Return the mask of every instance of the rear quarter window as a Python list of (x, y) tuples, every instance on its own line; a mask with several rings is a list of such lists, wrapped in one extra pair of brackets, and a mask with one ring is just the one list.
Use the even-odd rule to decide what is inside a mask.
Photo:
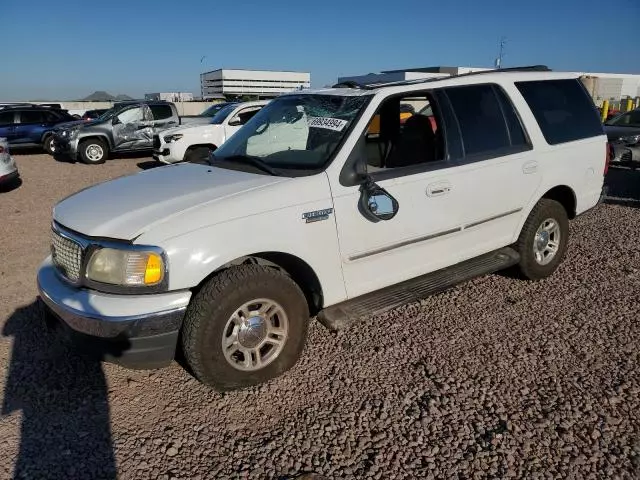
[(547, 143), (553, 145), (604, 135), (603, 128), (596, 112), (593, 102), (578, 80), (567, 79), (565, 80), (553, 80), (518, 82), (514, 83), (530, 108), (538, 124)]
[(150, 107), (154, 120), (161, 120), (171, 118), (173, 114), (171, 107), (168, 105), (150, 105)]

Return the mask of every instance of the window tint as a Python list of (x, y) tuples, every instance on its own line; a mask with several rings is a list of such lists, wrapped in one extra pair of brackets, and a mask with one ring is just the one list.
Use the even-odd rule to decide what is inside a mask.
[(494, 90), (501, 103), (504, 116), (506, 120), (512, 146), (522, 146), (529, 145), (527, 137), (523, 129), (522, 124), (513, 104), (505, 92), (499, 86), (495, 86)]
[(20, 122), (23, 124), (29, 124), (44, 123), (44, 116), (42, 111), (34, 110), (26, 110), (20, 112)]
[(253, 107), (251, 108), (245, 109), (240, 111), (236, 116), (240, 121), (240, 125), (243, 125), (249, 121), (262, 107)]
[(0, 126), (13, 125), (14, 123), (14, 111), (1, 112), (0, 110)]
[(58, 122), (61, 120), (60, 119), (55, 113), (51, 112), (43, 112), (44, 121), (48, 123), (53, 123)]
[(516, 82), (516, 86), (522, 94), (533, 113), (547, 142), (551, 145), (602, 135), (603, 129), (592, 101), (578, 80), (556, 80), (521, 82)]
[(510, 146), (510, 139), (506, 124), (496, 95), (491, 85), (474, 85), (476, 86), (450, 88), (446, 91), (460, 126), (465, 155), (473, 155), (488, 152)]
[(169, 118), (173, 116), (172, 108), (168, 105), (150, 105), (150, 108), (153, 115), (154, 120), (161, 120)]

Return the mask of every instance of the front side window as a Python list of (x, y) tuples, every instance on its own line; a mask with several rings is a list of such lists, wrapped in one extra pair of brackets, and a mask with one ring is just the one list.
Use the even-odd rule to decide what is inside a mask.
[(313, 170), (321, 168), (327, 163), (359, 114), (369, 101), (370, 96), (345, 96), (309, 94), (287, 95), (275, 99), (263, 108), (236, 133), (215, 152), (214, 160), (232, 159), (241, 156), (257, 158), (269, 167), (286, 169)]
[(236, 106), (237, 105), (229, 104), (222, 108), (217, 111), (213, 116), (210, 123), (218, 125), (223, 123), (226, 118), (235, 110)]
[(492, 85), (475, 85), (471, 86), (448, 88), (446, 92), (458, 122), (462, 137), (465, 155), (475, 155), (493, 151), (510, 146), (511, 144), (507, 127), (499, 102)]
[(142, 107), (137, 107), (129, 109), (120, 112), (117, 116), (120, 123), (125, 124), (137, 122), (142, 122), (144, 119), (144, 115)]
[(20, 113), (20, 122), (23, 124), (35, 124), (44, 122), (43, 112), (35, 110), (29, 111), (25, 110)]
[(223, 108), (228, 105), (230, 104), (227, 103), (219, 103), (211, 106), (204, 110), (201, 114), (201, 116), (208, 117), (212, 117)]

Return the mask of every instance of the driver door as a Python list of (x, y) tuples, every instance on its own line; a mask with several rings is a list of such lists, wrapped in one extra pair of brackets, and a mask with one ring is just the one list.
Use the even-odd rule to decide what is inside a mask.
[(143, 150), (152, 148), (153, 132), (153, 117), (150, 108), (146, 105), (136, 105), (122, 111), (115, 116), (113, 120), (113, 134), (114, 148), (117, 150)]
[(225, 140), (227, 139), (243, 126), (246, 123), (263, 107), (261, 106), (254, 106), (250, 107), (240, 108), (233, 113), (228, 120), (224, 128), (225, 136)]

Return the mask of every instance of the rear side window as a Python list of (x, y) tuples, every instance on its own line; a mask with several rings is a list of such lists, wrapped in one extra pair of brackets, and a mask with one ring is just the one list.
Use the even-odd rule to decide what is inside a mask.
[(592, 101), (578, 80), (568, 79), (564, 80), (556, 80), (515, 82), (516, 86), (523, 96), (533, 113), (547, 142), (552, 145), (603, 135), (603, 129)]
[(44, 116), (42, 111), (34, 110), (29, 111), (25, 110), (20, 112), (20, 122), (23, 124), (29, 124), (44, 123)]
[(172, 108), (168, 105), (150, 105), (150, 109), (151, 109), (154, 120), (161, 120), (169, 118), (173, 116)]
[(510, 137), (500, 104), (492, 85), (476, 85), (472, 86), (449, 88), (446, 92), (456, 116), (460, 127), (465, 155), (474, 155), (493, 151), (511, 146)]
[(4, 112), (0, 111), (0, 126), (13, 125), (14, 123), (14, 111), (8, 111)]

